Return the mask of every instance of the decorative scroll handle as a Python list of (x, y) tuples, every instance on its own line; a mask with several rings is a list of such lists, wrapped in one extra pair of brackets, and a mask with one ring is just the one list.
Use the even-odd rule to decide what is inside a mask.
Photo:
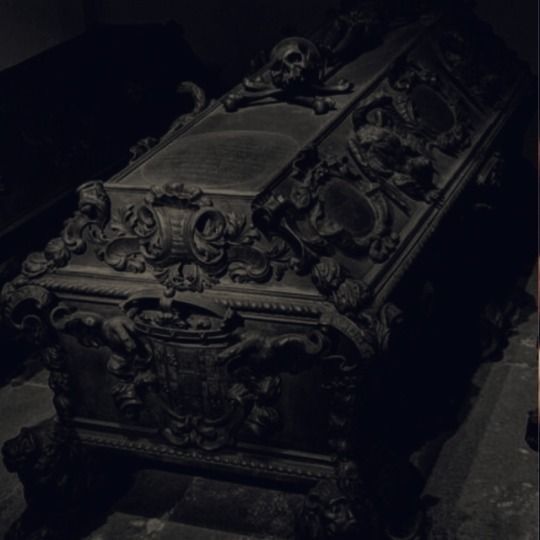
[(178, 95), (187, 94), (191, 95), (193, 102), (193, 109), (189, 112), (181, 115), (176, 119), (172, 123), (161, 139), (153, 137), (146, 137), (140, 140), (129, 149), (131, 156), (130, 163), (137, 160), (164, 138), (181, 129), (197, 116), (207, 105), (206, 95), (203, 89), (191, 81), (184, 81), (178, 85), (176, 91)]

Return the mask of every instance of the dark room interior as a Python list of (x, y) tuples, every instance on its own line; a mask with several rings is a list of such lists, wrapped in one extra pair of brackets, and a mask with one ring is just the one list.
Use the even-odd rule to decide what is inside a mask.
[(0, 538), (19, 540), (531, 540), (539, 536), (538, 419), (538, 2), (533, 0), (255, 0), (0, 0), (0, 447)]

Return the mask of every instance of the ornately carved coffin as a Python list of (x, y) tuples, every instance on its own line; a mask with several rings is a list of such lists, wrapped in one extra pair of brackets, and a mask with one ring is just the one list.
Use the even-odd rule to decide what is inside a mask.
[(491, 33), (470, 18), (427, 16), (388, 30), (373, 13), (355, 12), (339, 17), (327, 33), (314, 40), (287, 39), (275, 47), (266, 66), (107, 182), (91, 181), (79, 188), (79, 207), (58, 238), (27, 258), (20, 277), (3, 289), (4, 311), (13, 324), (41, 344), (60, 421), (72, 427), (83, 444), (133, 453), (192, 468), (316, 485), (304, 508), (303, 534), (322, 538), (324, 526), (335, 534), (358, 527), (353, 493), (358, 487), (358, 463), (362, 463), (363, 440), (356, 436), (358, 415), (366, 408), (362, 380), (372, 364), (382, 362), (400, 311), (389, 302), (393, 288), (469, 182), (494, 174), (493, 144), (522, 93), (522, 68)]

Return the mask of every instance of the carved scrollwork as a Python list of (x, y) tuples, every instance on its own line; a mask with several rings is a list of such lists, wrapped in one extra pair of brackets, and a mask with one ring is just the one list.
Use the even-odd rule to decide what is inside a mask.
[(409, 61), (405, 58), (395, 64), (388, 78), (390, 86), (394, 90), (393, 101), (395, 106), (402, 116), (410, 129), (418, 136), (425, 141), (426, 148), (430, 151), (436, 148), (448, 154), (454, 155), (467, 148), (471, 142), (470, 135), (472, 128), (469, 110), (455, 90), (437, 74), (418, 62)]
[(81, 185), (78, 189), (79, 198), (78, 209), (72, 217), (66, 221), (65, 225), (60, 237), (54, 238), (48, 243), (43, 252), (31, 253), (22, 264), (22, 275), (32, 278), (37, 277), (49, 271), (66, 266), (73, 254), (82, 254), (86, 249), (88, 244), (100, 243), (104, 241), (104, 229), (110, 217), (110, 200), (101, 181), (93, 181)]
[(66, 223), (61, 236), (50, 241), (43, 252), (30, 254), (23, 265), (23, 275), (32, 278), (66, 265), (74, 254), (82, 254), (90, 246), (94, 247), (98, 258), (115, 270), (137, 273), (151, 271), (159, 282), (163, 284), (169, 295), (185, 290), (200, 291), (214, 284), (226, 274), (233, 282), (265, 282), (273, 276), (280, 279), (286, 267), (283, 257), (286, 248), (279, 242), (262, 248), (259, 233), (242, 214), (234, 212), (224, 212), (214, 206), (212, 200), (198, 189), (176, 183), (153, 187), (141, 203), (128, 205), (111, 214), (110, 200), (101, 182), (87, 183), (79, 189), (79, 210)]
[(382, 89), (367, 102), (357, 109), (352, 116), (353, 133), (349, 141), (349, 150), (355, 162), (371, 181), (377, 182), (386, 195), (408, 215), (412, 210), (403, 194), (412, 199), (435, 203), (442, 196), (434, 183), (436, 172), (433, 156), (434, 148), (449, 155), (455, 155), (470, 146), (472, 127), (469, 110), (455, 90), (437, 74), (420, 63), (403, 58), (396, 63), (388, 75), (386, 89)]
[(261, 74), (253, 78), (244, 79), (242, 89), (227, 96), (223, 102), (224, 108), (229, 112), (233, 112), (241, 107), (256, 103), (282, 101), (312, 108), (316, 114), (324, 114), (336, 107), (335, 103), (328, 95), (346, 93), (352, 91), (353, 85), (345, 80), (341, 79), (335, 83), (326, 83), (326, 62), (317, 45), (308, 39), (300, 37), (290, 37), (281, 41), (272, 49), (268, 68)]
[(269, 197), (255, 209), (254, 219), (258, 226), (268, 232), (279, 232), (293, 250), (292, 265), (299, 272), (306, 272), (323, 254), (331, 254), (336, 248), (349, 255), (367, 254), (374, 262), (383, 262), (394, 250), (399, 240), (398, 235), (391, 230), (391, 214), (384, 197), (376, 185), (358, 181), (358, 177), (350, 167), (346, 157), (320, 159), (316, 148), (309, 148), (299, 155), (293, 166), (286, 193)]
[(243, 329), (242, 322), (235, 312), (201, 300), (191, 302), (144, 296), (130, 298), (123, 306), (126, 315), (105, 318), (96, 313), (69, 310), (64, 306), (57, 307), (51, 316), (55, 329), (75, 336), (83, 345), (91, 347), (107, 346), (110, 350), (107, 368), (116, 381), (111, 390), (118, 409), (124, 418), (135, 422), (144, 410), (153, 417), (163, 437), (172, 444), (182, 447), (195, 446), (210, 451), (234, 444), (239, 431), (248, 432), (258, 438), (266, 437), (280, 426), (280, 418), (274, 404), (280, 393), (280, 371), (302, 369), (321, 353), (326, 342), (322, 334), (316, 331), (308, 335), (292, 334), (273, 336)]
[(177, 290), (201, 291), (215, 283), (219, 277), (228, 274), (233, 281), (242, 282), (251, 281), (260, 282), (268, 280), (272, 274), (271, 256), (256, 246), (260, 234), (249, 224), (244, 216), (233, 212), (225, 213), (213, 206), (213, 202), (198, 189), (187, 187), (180, 183), (153, 187), (141, 205), (129, 205), (118, 212), (113, 219), (107, 239), (98, 250), (98, 257), (115, 269), (140, 272), (150, 268), (156, 277), (166, 288), (170, 295)]

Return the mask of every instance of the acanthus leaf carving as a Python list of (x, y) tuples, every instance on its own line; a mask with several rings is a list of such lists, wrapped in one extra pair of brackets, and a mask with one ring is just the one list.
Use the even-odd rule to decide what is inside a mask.
[(346, 314), (355, 315), (371, 300), (370, 293), (366, 285), (359, 280), (352, 279), (343, 267), (332, 258), (323, 257), (320, 261), (315, 264), (312, 270), (312, 279), (317, 289), (332, 300), (339, 312)]
[(80, 186), (79, 210), (67, 221), (61, 236), (50, 241), (43, 252), (30, 254), (23, 265), (23, 275), (34, 279), (44, 273), (67, 265), (73, 254), (83, 254), (90, 245), (95, 249), (97, 258), (115, 270), (133, 273), (151, 272), (171, 296), (176, 291), (201, 291), (215, 284), (227, 274), (233, 282), (266, 282), (273, 276), (280, 280), (286, 267), (282, 259), (283, 247), (275, 243), (267, 246), (262, 242), (260, 234), (244, 215), (237, 212), (225, 212), (215, 207), (212, 200), (199, 189), (177, 183), (153, 186), (141, 203), (131, 203), (111, 213), (110, 201), (101, 181)]
[(32, 253), (23, 261), (22, 272), (24, 276), (34, 278), (54, 269), (66, 266), (71, 258), (72, 254), (83, 254), (89, 244), (100, 243), (104, 241), (104, 229), (110, 217), (110, 201), (101, 181), (90, 181), (78, 187), (79, 198), (78, 209), (73, 216), (66, 221), (60, 237), (54, 238), (48, 242), (43, 252)]

